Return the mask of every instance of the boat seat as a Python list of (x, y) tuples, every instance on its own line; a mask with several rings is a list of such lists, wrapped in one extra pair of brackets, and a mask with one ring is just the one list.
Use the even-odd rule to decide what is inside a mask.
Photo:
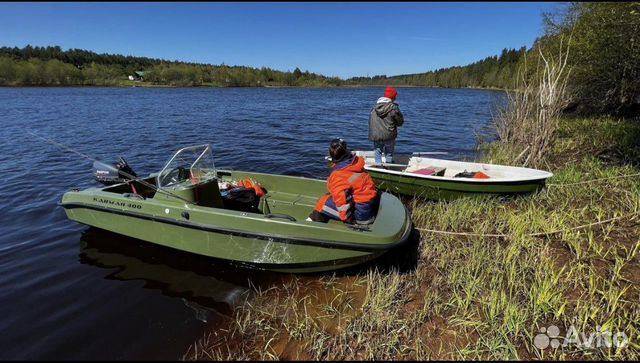
[(307, 206), (313, 208), (317, 202), (317, 198), (299, 194), (295, 194), (282, 192), (269, 192), (266, 197), (271, 201), (273, 201), (269, 203), (279, 203), (283, 204), (296, 205)]
[(416, 166), (412, 168), (407, 168), (407, 172), (423, 175), (444, 176), (446, 170), (447, 169), (443, 167), (431, 166), (424, 167), (418, 166)]
[(206, 182), (196, 185), (193, 189), (196, 197), (195, 200), (196, 203), (201, 206), (217, 208), (223, 208), (224, 205), (218, 184), (217, 178), (214, 178)]
[(257, 209), (265, 215), (274, 214), (287, 215), (299, 220), (306, 219), (315, 206), (317, 198), (298, 194), (282, 192), (276, 192), (270, 191), (265, 196), (261, 197)]
[(182, 199), (204, 207), (219, 208), (223, 208), (223, 202), (219, 187), (217, 178), (211, 178), (194, 185), (189, 179), (165, 188), (171, 194), (163, 193), (156, 193), (152, 198), (159, 200), (170, 200), (175, 202), (175, 197), (178, 197)]

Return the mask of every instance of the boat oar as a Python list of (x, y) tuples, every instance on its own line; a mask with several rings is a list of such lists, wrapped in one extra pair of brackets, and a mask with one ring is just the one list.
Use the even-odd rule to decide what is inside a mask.
[(383, 163), (380, 165), (387, 166), (399, 166), (406, 167), (409, 165), (407, 164), (403, 164), (387, 163)]
[(433, 152), (413, 152), (412, 155), (420, 156), (423, 155), (433, 155), (446, 154), (450, 154), (447, 152), (435, 151)]

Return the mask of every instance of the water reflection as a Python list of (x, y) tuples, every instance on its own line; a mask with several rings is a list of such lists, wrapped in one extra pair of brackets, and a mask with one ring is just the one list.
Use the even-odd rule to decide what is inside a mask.
[(161, 246), (95, 228), (89, 228), (81, 234), (79, 259), (81, 263), (115, 270), (104, 277), (108, 279), (126, 281), (137, 280), (144, 281), (144, 288), (158, 290), (165, 296), (181, 298), (185, 305), (193, 309), (198, 319), (205, 321), (212, 312), (230, 315), (234, 307), (252, 294), (253, 288), (264, 288), (285, 280), (289, 275), (240, 268), (209, 258)]
[(414, 228), (411, 233), (408, 240), (403, 244), (387, 251), (385, 254), (371, 261), (335, 272), (335, 276), (339, 277), (343, 276), (364, 275), (374, 269), (384, 273), (397, 272), (403, 274), (415, 272), (418, 264), (419, 253), (419, 249), (421, 238), (420, 232)]

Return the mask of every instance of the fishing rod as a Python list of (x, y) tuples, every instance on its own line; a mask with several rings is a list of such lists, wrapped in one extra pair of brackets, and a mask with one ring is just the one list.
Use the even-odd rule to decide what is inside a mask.
[[(195, 203), (170, 192), (160, 188), (144, 180), (139, 177), (132, 175), (122, 170), (118, 170), (118, 172), (128, 178), (132, 181), (136, 181), (152, 189), (157, 192), (162, 193), (167, 195), (178, 199), (187, 203), (196, 205)], [(28, 133), (41, 139), (57, 146), (61, 148), (74, 153), (82, 157), (91, 161), (100, 163), (108, 166), (110, 165), (63, 144), (37, 134), (31, 130), (27, 130), (27, 134)]]
[[(414, 156), (435, 155), (446, 155), (450, 154), (447, 152), (439, 151), (435, 151), (433, 152), (414, 152), (410, 155)], [(394, 166), (406, 166), (408, 165), (402, 164), (383, 163), (383, 165)], [(330, 156), (325, 156), (324, 159), (328, 161), (332, 161)]]
[[(412, 152), (411, 156), (433, 155), (448, 155), (449, 153), (450, 152), (438, 151), (434, 151), (432, 152)], [(325, 160), (330, 160), (330, 156), (324, 156)]]

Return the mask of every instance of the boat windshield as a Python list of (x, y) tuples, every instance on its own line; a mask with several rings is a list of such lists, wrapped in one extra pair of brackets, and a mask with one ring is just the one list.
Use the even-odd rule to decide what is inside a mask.
[(191, 184), (197, 184), (215, 177), (215, 169), (210, 144), (199, 145), (183, 148), (177, 151), (158, 174), (157, 179), (157, 183), (158, 187), (166, 187), (181, 183), (190, 179)]

